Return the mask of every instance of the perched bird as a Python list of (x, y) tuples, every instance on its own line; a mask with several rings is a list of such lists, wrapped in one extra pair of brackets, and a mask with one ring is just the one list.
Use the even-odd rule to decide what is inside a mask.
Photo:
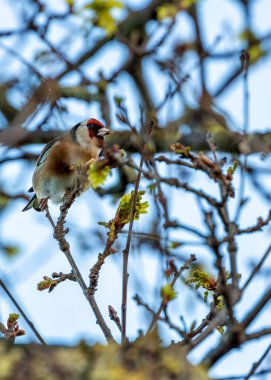
[(28, 191), (36, 193), (22, 211), (26, 211), (32, 208), (38, 211), (44, 211), (49, 198), (54, 203), (60, 203), (63, 199), (64, 195), (67, 190), (71, 190), (76, 186), (79, 176), (78, 169), (82, 168), (92, 159), (97, 159), (102, 149), (104, 142), (104, 136), (112, 132), (96, 119), (93, 118), (83, 121), (74, 126), (68, 133), (49, 142), (42, 151), (37, 161), (34, 173), (32, 179), (32, 186)]

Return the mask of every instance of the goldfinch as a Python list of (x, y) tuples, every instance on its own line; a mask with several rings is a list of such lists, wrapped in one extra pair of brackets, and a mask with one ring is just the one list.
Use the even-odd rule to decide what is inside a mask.
[(42, 151), (37, 161), (34, 173), (32, 179), (32, 186), (28, 191), (36, 193), (22, 211), (26, 211), (32, 208), (38, 211), (43, 211), (47, 204), (48, 199), (57, 204), (63, 200), (64, 195), (67, 190), (71, 190), (76, 186), (79, 174), (78, 169), (83, 167), (92, 159), (98, 159), (104, 143), (104, 137), (112, 132), (101, 123), (93, 118), (83, 121), (74, 126), (68, 133), (49, 142)]

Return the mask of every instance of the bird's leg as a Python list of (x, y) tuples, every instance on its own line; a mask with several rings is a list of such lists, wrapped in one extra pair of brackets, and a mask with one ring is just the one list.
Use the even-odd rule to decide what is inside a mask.
[(42, 212), (43, 211), (46, 209), (48, 202), (48, 198), (43, 198), (41, 199), (40, 200), (39, 206)]
[(78, 166), (75, 162), (73, 164), (72, 162), (69, 166), (69, 170), (72, 171), (76, 170)]
[(44, 209), (46, 218), (49, 220), (53, 228), (54, 229), (55, 229), (55, 225), (51, 215), (49, 211), (48, 203), (47, 203)]
[(64, 195), (63, 199), (67, 199), (72, 195), (73, 189), (71, 188), (67, 188)]

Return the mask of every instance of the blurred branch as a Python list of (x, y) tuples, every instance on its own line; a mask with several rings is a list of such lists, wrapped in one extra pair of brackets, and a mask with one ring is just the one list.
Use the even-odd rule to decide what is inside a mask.
[[(251, 309), (247, 314), (247, 316), (241, 322), (236, 325), (234, 330), (228, 332), (226, 336), (216, 347), (208, 351), (204, 358), (202, 362), (206, 364), (210, 368), (233, 348), (238, 347), (248, 341), (270, 334), (270, 329), (263, 329), (255, 333), (245, 334), (245, 331), (247, 328), (257, 317), (263, 310), (266, 304), (270, 301), (271, 297), (271, 289), (269, 289), (258, 301)], [(210, 331), (207, 332), (210, 333)]]
[[(171, 143), (181, 143), (186, 146), (190, 146), (195, 151), (209, 151), (210, 148), (206, 140), (206, 130), (192, 132), (191, 134), (185, 135), (176, 140), (176, 131), (169, 127), (167, 128), (156, 128), (152, 136), (152, 140), (156, 148), (156, 152), (169, 152)], [(29, 131), (25, 129), (15, 127), (11, 129), (7, 128), (0, 131), (0, 142), (4, 145), (11, 147), (20, 147), (32, 144), (44, 144), (57, 137), (62, 133), (62, 131), (54, 130), (42, 131), (44, 130)], [(240, 133), (224, 130), (221, 128), (212, 133), (215, 142), (218, 150), (224, 152), (240, 154), (241, 150), (240, 144), (243, 142), (243, 135)], [(125, 151), (133, 153), (138, 151), (137, 147), (140, 145), (141, 137), (134, 133), (129, 131), (114, 131), (114, 133), (107, 138), (107, 142), (108, 146), (112, 146), (116, 144), (122, 147)], [(271, 149), (271, 131), (264, 133), (252, 133), (247, 135), (249, 154), (258, 153), (268, 153)]]
[[(192, 254), (188, 260), (187, 260), (183, 266), (181, 266), (177, 272), (175, 272), (172, 280), (170, 283), (171, 288), (173, 289), (176, 282), (183, 272), (188, 269), (192, 262), (194, 262), (196, 259), (195, 255)], [(157, 311), (154, 315), (152, 320), (147, 330), (146, 335), (150, 334), (155, 326), (159, 318), (161, 313), (163, 310), (165, 306), (163, 299)]]
[(252, 377), (258, 368), (262, 363), (267, 356), (269, 352), (271, 349), (271, 344), (270, 344), (265, 351), (258, 361), (254, 363), (251, 369), (248, 374), (245, 378), (244, 380), (247, 380)]
[(259, 272), (262, 266), (268, 257), (271, 251), (271, 243), (266, 250), (266, 251), (259, 262), (252, 271), (250, 275), (247, 280), (246, 279), (244, 286), (243, 284), (242, 291), (243, 291), (246, 289), (253, 279)]

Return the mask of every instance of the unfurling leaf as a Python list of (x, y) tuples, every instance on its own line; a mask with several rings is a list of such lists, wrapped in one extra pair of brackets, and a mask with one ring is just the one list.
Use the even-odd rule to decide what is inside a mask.
[[(130, 222), (131, 217), (131, 213), (134, 195), (134, 191), (130, 192), (132, 193), (128, 193), (123, 196), (120, 200), (118, 208), (116, 213), (115, 220), (118, 225), (122, 225), (123, 226), (128, 223)], [(143, 202), (141, 201), (142, 197), (145, 193), (145, 191), (138, 191), (137, 195), (137, 199), (136, 201), (134, 219), (138, 220), (140, 216), (140, 214), (147, 214), (149, 205), (147, 201)]]
[(89, 182), (93, 189), (95, 189), (99, 186), (102, 186), (108, 175), (110, 171), (110, 170), (109, 166), (101, 166), (99, 162), (97, 161), (91, 161), (89, 167), (87, 174), (88, 174), (88, 178)]
[(222, 335), (224, 335), (225, 331), (224, 328), (225, 327), (221, 325), (221, 326), (216, 327), (217, 331)]
[(14, 343), (15, 338), (19, 336), (25, 335), (25, 331), (20, 329), (19, 327), (18, 320), (20, 318), (20, 314), (12, 313), (10, 313), (7, 322), (7, 329), (2, 322), (1, 324), (0, 322), (0, 332), (4, 335), (5, 339), (6, 339), (11, 342)]
[(196, 4), (198, 0), (182, 0), (182, 7), (186, 9)]
[(240, 33), (239, 37), (241, 41), (246, 41), (248, 42), (250, 46), (247, 52), (248, 54), (249, 64), (251, 64), (255, 63), (259, 59), (266, 55), (266, 51), (262, 46), (261, 42), (255, 34), (251, 29), (245, 29)]
[(161, 288), (161, 296), (165, 305), (170, 301), (176, 298), (177, 294), (176, 292), (171, 285), (172, 284), (167, 284)]
[(157, 14), (158, 20), (163, 21), (161, 20), (168, 19), (174, 19), (179, 11), (184, 10), (186, 10), (197, 3), (198, 0), (181, 0), (183, 1), (175, 2), (175, 4), (167, 4), (167, 3), (162, 5), (157, 8)]
[[(111, 240), (115, 239), (118, 232), (120, 230), (126, 225), (124, 224), (130, 223), (131, 219), (131, 214), (133, 203), (134, 195), (134, 191), (126, 194), (120, 199), (118, 207), (114, 218), (109, 221), (108, 223), (104, 222), (99, 222), (99, 224), (104, 226), (109, 229), (108, 235)], [(135, 207), (134, 220), (138, 220), (141, 214), (147, 214), (149, 205), (147, 201), (142, 202), (142, 197), (145, 193), (145, 191), (138, 191), (137, 196)]]
[(115, 0), (93, 0), (83, 8), (93, 11), (93, 16), (92, 20), (94, 25), (98, 26), (105, 30), (108, 35), (110, 35), (114, 33), (117, 27), (117, 22), (112, 13), (112, 9), (122, 9), (124, 5), (121, 1)]
[(195, 283), (195, 288), (197, 289), (201, 287), (207, 290), (208, 291), (214, 291), (216, 288), (216, 283), (215, 279), (203, 271), (199, 270), (195, 270), (192, 274), (192, 277), (190, 278), (186, 281), (188, 284)]
[(115, 96), (114, 99), (114, 101), (117, 107), (120, 107), (123, 101), (123, 98), (119, 96)]
[(4, 208), (10, 201), (10, 198), (7, 196), (3, 194), (0, 194), (0, 209)]
[(222, 310), (224, 307), (224, 300), (223, 295), (221, 295), (217, 297), (216, 300), (216, 307), (219, 309), (217, 310)]
[(44, 275), (44, 280), (38, 283), (37, 286), (37, 290), (42, 291), (48, 289), (49, 289), (49, 292), (53, 290), (53, 289), (56, 285), (57, 284), (57, 280), (54, 280), (49, 277), (45, 276)]
[(170, 244), (170, 248), (173, 249), (175, 249), (183, 245), (182, 244), (181, 242), (172, 241)]
[(227, 177), (231, 180), (234, 173), (238, 167), (238, 162), (236, 159), (233, 164), (233, 166), (230, 166), (227, 171)]
[(160, 20), (160, 21), (164, 19), (170, 18), (174, 18), (176, 15), (178, 11), (177, 7), (171, 4), (165, 4), (162, 6), (158, 7), (157, 12), (158, 20)]

